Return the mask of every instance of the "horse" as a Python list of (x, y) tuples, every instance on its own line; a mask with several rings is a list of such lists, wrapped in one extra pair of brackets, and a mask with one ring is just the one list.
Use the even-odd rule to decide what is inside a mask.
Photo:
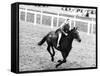
[[(66, 62), (66, 58), (68, 57), (70, 50), (71, 52), (72, 47), (72, 43), (75, 38), (78, 42), (81, 42), (81, 39), (79, 35), (79, 30), (78, 32), (77, 27), (74, 27), (74, 28), (70, 30), (67, 36), (66, 36), (62, 34), (62, 36), (60, 42), (59, 41), (60, 46), (58, 48), (57, 46), (57, 39), (58, 37), (55, 31), (52, 31), (48, 33), (48, 34), (44, 36), (42, 40), (39, 42), (38, 43), (39, 47), (40, 46), (45, 42), (47, 43), (47, 50), (49, 53), (51, 57), (51, 61), (54, 61), (55, 52), (54, 48), (59, 51), (60, 51), (63, 58), (63, 60), (58, 60), (58, 65), (57, 63), (56, 68), (61, 65), (61, 64)], [(52, 53), (50, 49), (50, 47), (52, 49)]]

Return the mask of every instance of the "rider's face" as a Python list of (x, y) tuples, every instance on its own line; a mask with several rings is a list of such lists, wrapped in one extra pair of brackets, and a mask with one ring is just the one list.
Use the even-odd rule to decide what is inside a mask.
[(70, 23), (70, 20), (68, 20), (68, 23)]
[(66, 20), (65, 24), (66, 22), (66, 24), (71, 22), (69, 21), (71, 20)]

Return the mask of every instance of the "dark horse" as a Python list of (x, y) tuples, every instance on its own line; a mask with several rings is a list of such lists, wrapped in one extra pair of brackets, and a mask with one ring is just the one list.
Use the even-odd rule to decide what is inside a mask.
[[(51, 61), (54, 61), (54, 57), (55, 53), (54, 48), (60, 51), (62, 55), (63, 59), (64, 60), (58, 60), (59, 63), (56, 65), (56, 68), (63, 63), (67, 62), (66, 61), (66, 57), (67, 58), (70, 51), (71, 51), (72, 45), (73, 40), (75, 39), (79, 42), (81, 42), (80, 35), (79, 37), (79, 32), (78, 32), (76, 27), (75, 27), (69, 31), (68, 36), (66, 36), (62, 34), (62, 36), (59, 44), (61, 45), (59, 47), (55, 46), (57, 45), (57, 41), (58, 35), (57, 36), (56, 32), (52, 31), (47, 34), (38, 44), (38, 45), (42, 45), (46, 40), (48, 47), (47, 45), (47, 50), (50, 54), (51, 58)], [(50, 48), (52, 48), (52, 52), (51, 52)]]

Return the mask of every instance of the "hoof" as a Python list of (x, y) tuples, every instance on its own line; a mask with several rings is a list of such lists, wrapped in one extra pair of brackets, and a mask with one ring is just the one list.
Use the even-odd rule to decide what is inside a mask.
[(56, 65), (56, 68), (58, 68), (58, 66), (59, 66), (63, 63), (60, 63)]
[(51, 60), (53, 63), (54, 59), (54, 58), (52, 58)]
[(56, 67), (57, 69), (59, 65), (57, 63)]
[(58, 62), (63, 62), (60, 60), (58, 60)]

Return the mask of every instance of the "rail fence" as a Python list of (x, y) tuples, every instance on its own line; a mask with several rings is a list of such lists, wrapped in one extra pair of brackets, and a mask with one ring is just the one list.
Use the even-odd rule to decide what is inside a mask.
[(79, 31), (80, 30), (87, 33), (88, 35), (91, 34), (95, 34), (96, 30), (96, 23), (95, 18), (88, 18), (75, 15), (61, 13), (57, 12), (58, 13), (54, 13), (52, 12), (54, 11), (50, 12), (43, 10), (35, 10), (37, 9), (33, 10), (34, 9), (19, 8), (19, 20), (27, 22), (32, 23), (35, 25), (44, 25), (52, 27), (51, 28), (55, 27), (59, 27), (64, 21), (65, 19), (69, 18), (71, 20), (70, 25), (71, 28), (75, 26), (78, 26), (79, 27)]

